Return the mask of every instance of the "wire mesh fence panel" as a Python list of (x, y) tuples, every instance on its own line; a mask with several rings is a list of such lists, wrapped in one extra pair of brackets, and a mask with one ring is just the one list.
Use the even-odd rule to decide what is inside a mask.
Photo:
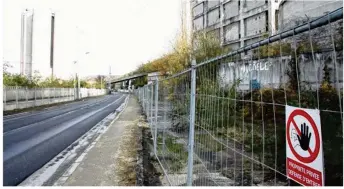
[[(187, 181), (187, 171), (192, 169), (192, 185), (197, 186), (278, 186), (299, 185), (287, 178), (286, 161), (286, 107), (291, 106), (310, 109), (317, 109), (320, 113), (324, 159), (324, 169), (325, 185), (343, 185), (343, 133), (342, 129), (343, 121), (343, 54), (342, 11), (341, 17), (332, 22), (333, 14), (329, 14), (315, 21), (311, 21), (293, 29), (266, 39), (225, 55), (219, 56), (200, 63), (191, 69), (140, 88), (135, 93), (139, 98), (148, 119), (156, 149), (156, 156), (163, 169), (166, 179), (170, 185), (185, 185)], [(192, 69), (196, 69), (195, 112), (193, 139), (193, 153), (188, 158), (188, 151), (190, 124), (190, 103), (193, 96), (190, 90), (192, 82), (191, 73)], [(186, 164), (191, 156), (193, 162), (191, 167)], [(314, 23), (323, 23), (319, 28)], [(295, 135), (293, 140), (298, 140)]]
[[(75, 90), (72, 88), (30, 88), (18, 86), (4, 86), (3, 91), (3, 97), (4, 105), (6, 110), (20, 109), (25, 108), (53, 103), (57, 103), (61, 102), (74, 100), (75, 94)], [(94, 96), (102, 95), (106, 94), (106, 89), (83, 89), (84, 93), (83, 98)]]
[(166, 179), (170, 185), (179, 186), (186, 185), (187, 177), (188, 140), (189, 122), (190, 87), (190, 72), (187, 72), (176, 77), (170, 78), (160, 81), (155, 84), (155, 87), (158, 86), (157, 105), (153, 107), (157, 108), (156, 127), (157, 158), (166, 174)]

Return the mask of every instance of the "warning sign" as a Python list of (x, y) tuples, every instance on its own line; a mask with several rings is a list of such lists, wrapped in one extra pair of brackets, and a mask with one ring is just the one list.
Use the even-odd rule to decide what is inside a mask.
[(323, 157), (323, 151), (322, 146), (320, 114), (319, 110), (298, 108), (290, 106), (286, 106), (286, 156), (287, 154), (286, 162), (287, 174), (288, 178), (293, 180), (305, 186), (324, 186)]

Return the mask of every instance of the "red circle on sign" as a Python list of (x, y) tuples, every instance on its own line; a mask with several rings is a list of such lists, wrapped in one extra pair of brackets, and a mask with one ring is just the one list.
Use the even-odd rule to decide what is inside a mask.
[[(308, 113), (302, 110), (298, 109), (296, 110), (294, 110), (289, 116), (287, 123), (287, 138), (288, 144), (292, 152), (296, 158), (300, 161), (304, 163), (310, 163), (314, 161), (317, 157), (320, 149), (320, 139), (318, 130), (316, 125), (314, 121)], [(309, 157), (303, 157), (297, 153), (293, 147), (291, 142), (290, 139), (290, 134), (289, 129), (290, 131), (290, 126), (295, 116), (302, 116), (308, 120), (312, 127), (314, 131), (315, 139), (315, 148), (313, 152), (312, 153), (311, 152)], [(297, 127), (297, 125), (294, 125), (294, 127)]]

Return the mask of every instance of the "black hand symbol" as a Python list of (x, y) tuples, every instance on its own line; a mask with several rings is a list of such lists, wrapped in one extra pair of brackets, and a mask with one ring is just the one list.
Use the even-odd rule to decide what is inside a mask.
[(306, 123), (302, 124), (301, 125), (301, 136), (297, 135), (299, 143), (300, 143), (301, 148), (305, 151), (307, 151), (308, 150), (311, 136), (311, 133), (308, 134), (309, 130), (309, 128), (306, 124)]

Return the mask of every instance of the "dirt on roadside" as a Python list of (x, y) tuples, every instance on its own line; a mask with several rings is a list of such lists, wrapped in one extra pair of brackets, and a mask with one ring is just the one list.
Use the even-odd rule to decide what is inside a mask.
[(142, 127), (142, 143), (143, 151), (142, 156), (143, 154), (143, 185), (146, 186), (162, 186), (162, 184), (160, 178), (163, 174), (160, 168), (160, 166), (158, 162), (153, 154), (152, 146), (153, 144), (150, 130), (148, 126), (146, 127)]
[(143, 116), (141, 116), (139, 120), (129, 128), (126, 128), (123, 134), (120, 146), (119, 154), (116, 161), (116, 181), (118, 184), (118, 186), (162, 186), (160, 178), (163, 174), (159, 169), (159, 165), (153, 154), (152, 146), (153, 144), (151, 136), (150, 130)]
[(120, 186), (137, 186), (137, 172), (138, 160), (137, 162), (138, 156), (138, 149), (140, 144), (139, 144), (137, 140), (139, 133), (139, 129), (137, 126), (137, 122), (134, 124), (130, 125), (130, 127), (126, 128), (121, 138), (122, 138), (118, 152), (118, 156), (116, 159), (116, 168), (115, 172), (116, 178), (116, 183)]

